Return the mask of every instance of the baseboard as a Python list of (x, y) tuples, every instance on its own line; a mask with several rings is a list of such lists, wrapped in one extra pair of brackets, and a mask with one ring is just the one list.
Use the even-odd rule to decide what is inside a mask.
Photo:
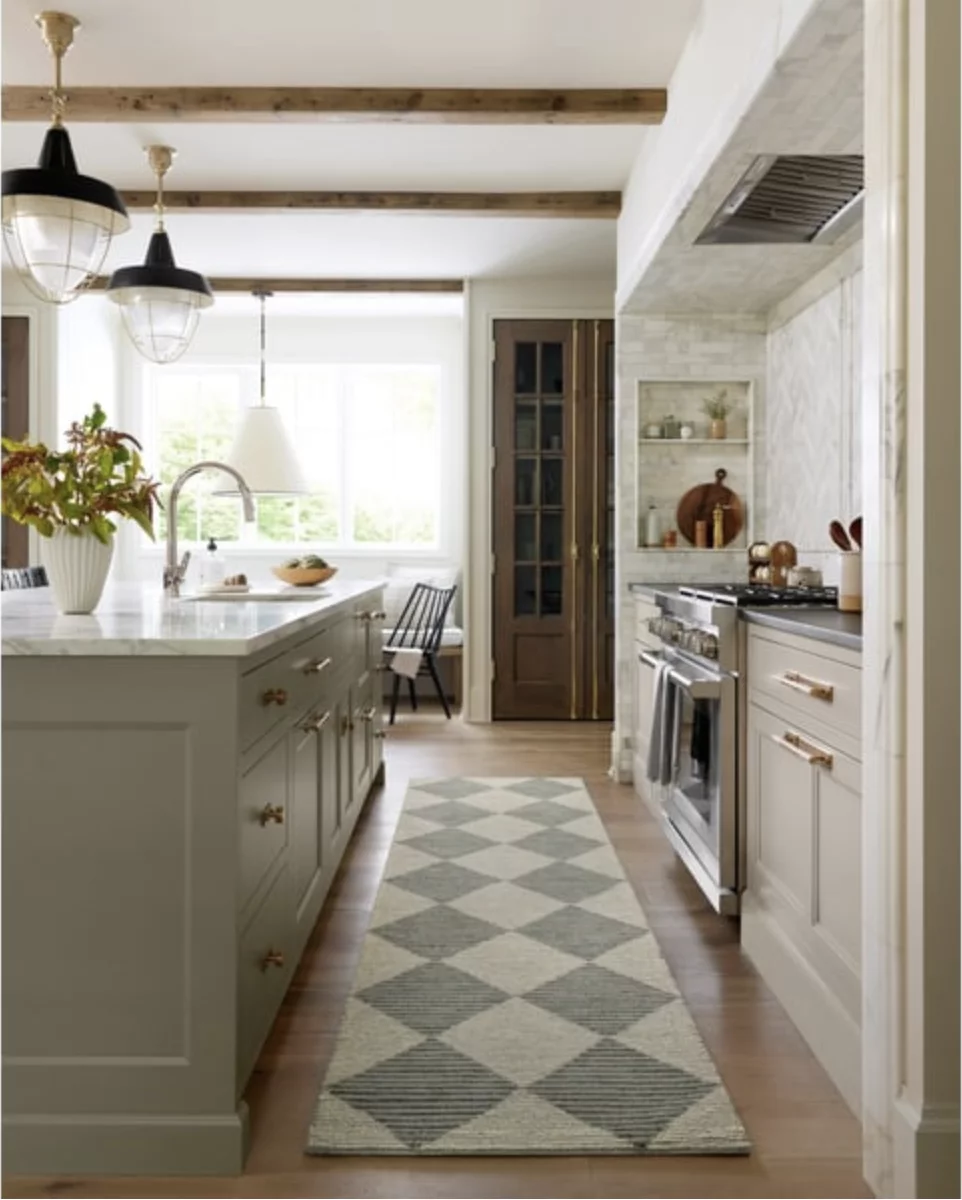
[(893, 1117), (894, 1195), (939, 1198), (960, 1196), (960, 1112), (958, 1103), (932, 1103), (924, 1105), (921, 1110), (905, 1096), (897, 1097), (892, 1108)]
[(93, 1174), (129, 1175), (240, 1175), (248, 1148), (249, 1133), (247, 1104), (241, 1101), (237, 1113), (216, 1116), (184, 1114), (153, 1117), (124, 1114), (19, 1115), (3, 1117), (3, 1168), (6, 1174), (78, 1175)]
[(778, 926), (758, 905), (750, 892), (742, 895), (741, 928), (741, 944), (855, 1115), (859, 1117), (861, 1110), (861, 1033), (858, 1026)]

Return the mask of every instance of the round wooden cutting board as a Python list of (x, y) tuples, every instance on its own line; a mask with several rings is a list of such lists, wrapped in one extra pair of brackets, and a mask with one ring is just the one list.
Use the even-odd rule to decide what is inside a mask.
[(694, 486), (681, 497), (676, 512), (677, 528), (692, 546), (695, 542), (695, 523), (701, 520), (707, 521), (709, 542), (711, 543), (713, 523), (713, 508), (720, 503), (724, 510), (723, 524), (724, 546), (730, 544), (738, 535), (744, 525), (744, 509), (741, 499), (723, 483), (728, 473), (723, 467), (715, 471), (715, 481)]

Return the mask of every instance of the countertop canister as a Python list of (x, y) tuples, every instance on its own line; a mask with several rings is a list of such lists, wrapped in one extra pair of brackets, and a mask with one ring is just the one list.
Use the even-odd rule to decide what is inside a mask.
[(839, 562), (838, 609), (847, 612), (862, 612), (862, 560), (860, 551), (839, 551)]

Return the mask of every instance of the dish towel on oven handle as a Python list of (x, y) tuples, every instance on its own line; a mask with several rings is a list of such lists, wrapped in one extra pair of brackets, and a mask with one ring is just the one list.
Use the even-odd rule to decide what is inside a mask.
[(402, 647), (393, 650), (390, 666), (393, 671), (410, 679), (416, 679), (420, 668), (424, 652), (416, 648)]
[(655, 670), (653, 685), (651, 734), (647, 768), (648, 779), (665, 785), (671, 781), (674, 744), (675, 687), (671, 679), (671, 669), (668, 663), (660, 662)]

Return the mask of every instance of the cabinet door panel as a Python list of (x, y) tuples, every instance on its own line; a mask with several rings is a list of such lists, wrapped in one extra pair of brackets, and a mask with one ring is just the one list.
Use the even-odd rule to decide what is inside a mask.
[[(854, 972), (859, 970), (861, 934), (861, 802), (858, 788), (852, 786), (851, 773), (844, 770), (848, 760), (836, 755), (833, 771), (819, 771), (818, 792), (816, 877), (815, 919), (817, 935), (827, 943), (827, 950), (839, 955)], [(857, 764), (852, 763), (856, 779), (858, 775)]]
[(815, 779), (812, 767), (783, 742), (787, 727), (768, 713), (752, 706), (749, 729), (749, 787), (751, 799), (749, 822), (753, 829), (750, 873), (761, 873), (767, 883), (777, 888), (793, 907), (808, 915), (812, 901), (812, 829)]
[(289, 736), (281, 736), (271, 749), (260, 758), (241, 780), (239, 796), (240, 908), (244, 909), (256, 894), (287, 846), (290, 827), (288, 794)]
[(296, 727), (291, 733), (292, 749), (291, 798), (291, 840), (290, 861), (296, 918), (300, 923), (310, 911), (312, 899), (320, 884), (323, 867), (324, 849), (324, 834), (319, 789), (318, 733)]

